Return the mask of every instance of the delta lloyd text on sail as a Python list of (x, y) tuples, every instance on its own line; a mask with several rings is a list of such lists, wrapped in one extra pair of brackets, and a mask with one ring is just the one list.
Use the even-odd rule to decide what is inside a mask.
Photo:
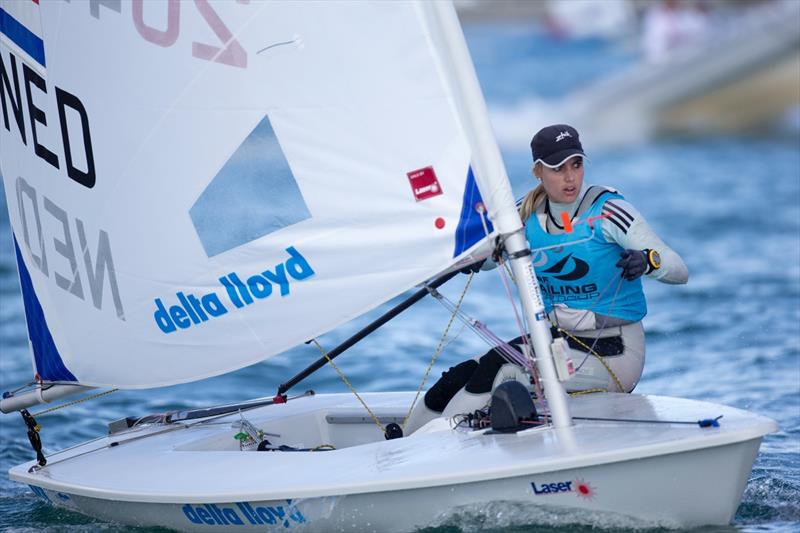
[[(222, 298), (216, 290), (200, 295), (193, 294), (188, 291), (177, 291), (175, 296), (178, 302), (167, 307), (160, 297), (155, 299), (156, 310), (154, 314), (154, 320), (163, 333), (168, 334), (180, 329), (186, 329), (228, 313), (230, 309), (241, 309), (274, 295), (276, 284), (281, 297), (286, 297), (290, 295), (291, 280), (301, 281), (313, 276), (315, 272), (304, 256), (293, 247), (287, 247), (289, 258), (269, 269), (248, 276), (244, 282), (236, 272), (231, 272), (218, 279), (224, 289)], [(224, 300), (230, 302), (225, 305)]]

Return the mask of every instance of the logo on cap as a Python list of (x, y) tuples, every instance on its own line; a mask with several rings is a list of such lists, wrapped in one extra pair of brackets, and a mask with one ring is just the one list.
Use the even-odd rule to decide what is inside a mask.
[(559, 142), (565, 138), (569, 137), (572, 138), (571, 134), (567, 131), (562, 131), (556, 137), (555, 142)]

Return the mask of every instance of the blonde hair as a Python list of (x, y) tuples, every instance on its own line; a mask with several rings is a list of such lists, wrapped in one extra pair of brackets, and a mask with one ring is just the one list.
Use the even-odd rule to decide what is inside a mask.
[[(543, 203), (547, 196), (542, 183), (539, 183), (536, 187), (527, 193), (520, 205), (519, 212), (523, 224), (526, 223), (529, 218), (540, 204)], [(538, 162), (533, 166), (532, 171), (533, 175), (538, 177), (536, 172), (538, 168), (536, 167), (542, 163)]]

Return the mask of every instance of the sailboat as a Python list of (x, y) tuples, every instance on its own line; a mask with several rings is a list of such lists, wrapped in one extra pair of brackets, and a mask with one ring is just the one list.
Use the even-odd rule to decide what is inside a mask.
[[(773, 420), (730, 407), (676, 398), (612, 393), (567, 397), (552, 352), (552, 340), (528, 246), (457, 16), (449, 2), (393, 2), (49, 2), (1, 0), (0, 9), (0, 85), (4, 119), (0, 157), (36, 378), (28, 390), (5, 393), (0, 409), (23, 414), (37, 459), (12, 468), (8, 475), (54, 505), (119, 523), (184, 530), (408, 531), (428, 526), (460, 510), (499, 502), (574, 515), (583, 512), (670, 527), (728, 523), (735, 512), (763, 436), (777, 429)], [(109, 435), (45, 456), (30, 406), (96, 388), (144, 389), (197, 381), (259, 362), (319, 336), (416, 287), (424, 295), (449, 276), (500, 248), (513, 274), (532, 341), (539, 384), (537, 423), (515, 432), (467, 426), (439, 417), (404, 437), (381, 429), (402, 421), (414, 392), (364, 393), (368, 412), (353, 394), (288, 394), (296, 379), (281, 387), (279, 394), (232, 405), (122, 419), (109, 425)]]

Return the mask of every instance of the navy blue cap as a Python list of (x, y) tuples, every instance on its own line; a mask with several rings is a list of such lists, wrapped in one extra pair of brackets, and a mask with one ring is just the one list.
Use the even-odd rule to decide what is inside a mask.
[(560, 166), (568, 159), (576, 155), (585, 156), (577, 130), (569, 125), (558, 124), (546, 127), (537, 132), (531, 142), (531, 147), (534, 163), (541, 162), (546, 166), (552, 168)]

